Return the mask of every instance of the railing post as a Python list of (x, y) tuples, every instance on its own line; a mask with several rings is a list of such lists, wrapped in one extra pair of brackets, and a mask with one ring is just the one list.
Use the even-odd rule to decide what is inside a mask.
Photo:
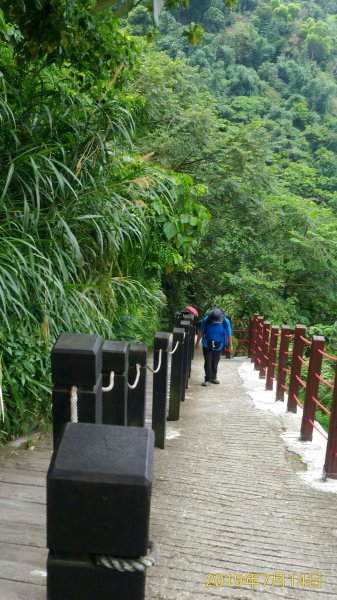
[(178, 347), (172, 356), (171, 363), (170, 392), (169, 407), (168, 420), (174, 421), (179, 420), (180, 412), (180, 403), (182, 399), (182, 393), (184, 392), (183, 371), (183, 364), (184, 342), (185, 333), (183, 328), (173, 328), (173, 338), (172, 347), (173, 351), (178, 342)]
[(325, 338), (321, 336), (313, 336), (309, 363), (305, 397), (303, 411), (301, 430), (301, 435), (300, 437), (301, 441), (312, 441), (313, 425), (315, 418), (316, 404), (312, 398), (317, 398), (319, 384), (319, 380), (316, 375), (320, 376), (322, 361), (323, 357), (319, 350), (323, 352), (325, 344)]
[(102, 365), (103, 387), (109, 387), (111, 371), (114, 373), (113, 380), (113, 388), (107, 392), (103, 392), (102, 409), (102, 423), (114, 425), (127, 425), (127, 383), (128, 361), (128, 343), (121, 341), (105, 341), (103, 345), (103, 360)]
[(188, 361), (187, 365), (188, 371), (188, 378), (190, 378), (191, 374), (191, 367), (193, 355), (194, 348), (195, 330), (195, 318), (192, 314), (188, 313), (184, 313), (183, 318), (184, 320), (189, 322), (190, 327), (189, 328), (189, 340), (188, 349), (189, 347), (188, 356)]
[[(135, 559), (148, 556), (154, 434), (150, 429), (86, 423), (67, 423), (62, 433), (58, 447), (53, 455), (47, 475), (47, 546), (49, 550), (47, 565), (47, 600), (109, 599), (114, 598), (128, 600), (144, 600), (146, 571), (131, 570), (129, 564)], [(119, 568), (125, 559), (128, 570), (116, 568), (110, 557), (119, 557)]]
[(277, 347), (279, 331), (279, 326), (272, 326), (271, 329), (270, 339), (269, 346), (269, 353), (267, 366), (266, 381), (265, 390), (273, 390), (274, 375), (276, 363)]
[(325, 462), (323, 470), (323, 479), (328, 478), (337, 479), (337, 364), (336, 366), (333, 393), (331, 410), (331, 414), (329, 424), (329, 428), (327, 444), (326, 451)]
[(291, 370), (290, 377), (288, 397), (287, 407), (287, 411), (295, 413), (297, 412), (297, 403), (294, 396), (298, 396), (298, 393), (300, 385), (298, 378), (300, 378), (301, 374), (302, 363), (301, 360), (303, 356), (305, 342), (303, 338), (305, 337), (306, 331), (306, 327), (302, 325), (295, 325), (293, 352)]
[(255, 354), (254, 369), (256, 370), (260, 370), (261, 360), (262, 356), (263, 336), (263, 316), (258, 316), (256, 322), (257, 320), (256, 341), (256, 349)]
[(262, 345), (261, 361), (260, 366), (259, 378), (263, 380), (266, 376), (266, 372), (268, 359), (268, 351), (270, 331), (270, 322), (264, 321), (266, 322), (263, 322)]
[[(189, 365), (190, 345), (191, 341), (190, 332), (190, 321), (185, 320), (181, 320), (179, 327), (183, 328), (185, 332), (184, 349), (183, 369), (184, 375), (185, 385), (185, 389), (188, 389), (189, 369)], [(184, 398), (185, 400), (185, 393)]]
[(279, 351), (278, 372), (277, 379), (276, 396), (276, 400), (284, 401), (284, 396), (286, 376), (286, 372), (288, 357), (287, 353), (289, 347), (291, 330), (289, 326), (283, 325), (281, 332), (281, 338)]
[[(51, 354), (51, 369), (53, 386), (52, 399), (53, 437), (55, 446), (64, 423), (74, 420), (81, 422), (102, 423), (102, 351), (103, 341), (101, 337), (97, 335), (73, 333), (61, 333), (53, 347)], [(74, 387), (76, 399), (75, 406), (76, 417), (72, 419), (71, 402), (71, 391)]]
[(167, 414), (168, 370), (168, 347), (170, 334), (167, 332), (157, 332), (154, 339), (154, 348), (153, 365), (154, 371), (160, 366), (159, 371), (153, 373), (153, 392), (152, 415), (152, 428), (155, 433), (155, 446), (164, 450), (165, 444), (166, 420)]
[(253, 333), (254, 317), (252, 320), (250, 317), (249, 321), (248, 330), (248, 346), (247, 357), (250, 358), (252, 357), (253, 341)]
[(260, 316), (256, 313), (255, 313), (251, 322), (250, 327), (249, 349), (249, 357), (251, 358), (251, 362), (255, 361), (256, 348), (257, 326), (257, 317)]
[(128, 426), (145, 427), (146, 398), (147, 364), (147, 358), (148, 346), (140, 343), (132, 343), (129, 348), (129, 358), (128, 379), (128, 383), (132, 385), (136, 381), (137, 375), (137, 363), (139, 366), (139, 379), (135, 388), (133, 389), (128, 388), (127, 403), (127, 422)]

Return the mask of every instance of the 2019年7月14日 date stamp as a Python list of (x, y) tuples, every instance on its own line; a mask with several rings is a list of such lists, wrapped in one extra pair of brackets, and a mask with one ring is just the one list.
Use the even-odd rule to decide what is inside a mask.
[(323, 582), (323, 578), (321, 573), (316, 571), (309, 572), (291, 573), (279, 571), (273, 572), (252, 572), (242, 573), (238, 572), (224, 573), (217, 572), (204, 574), (204, 579), (203, 583), (206, 588), (246, 588), (257, 590), (281, 588), (294, 588), (306, 590), (321, 589)]

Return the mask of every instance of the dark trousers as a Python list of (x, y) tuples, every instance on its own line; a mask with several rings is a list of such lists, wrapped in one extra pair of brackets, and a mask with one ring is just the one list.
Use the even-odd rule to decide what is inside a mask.
[(205, 377), (205, 381), (211, 381), (217, 379), (217, 373), (218, 365), (221, 355), (221, 350), (217, 351), (209, 349), (203, 347), (204, 363)]

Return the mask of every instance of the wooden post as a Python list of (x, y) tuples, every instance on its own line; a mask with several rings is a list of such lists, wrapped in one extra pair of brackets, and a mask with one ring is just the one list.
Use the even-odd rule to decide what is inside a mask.
[(191, 374), (191, 367), (193, 355), (194, 348), (195, 332), (195, 317), (190, 313), (184, 313), (182, 318), (186, 321), (188, 321), (190, 325), (189, 329), (189, 333), (188, 356), (188, 360), (187, 364), (188, 374), (188, 378), (190, 378)]
[(309, 364), (305, 398), (303, 411), (300, 440), (305, 441), (312, 441), (313, 424), (315, 417), (316, 404), (312, 398), (317, 398), (319, 385), (319, 380), (316, 375), (320, 376), (322, 361), (323, 357), (319, 350), (323, 351), (325, 344), (325, 338), (321, 336), (313, 336)]
[(295, 413), (297, 412), (297, 403), (294, 397), (298, 395), (300, 384), (298, 380), (301, 376), (301, 370), (302, 364), (301, 360), (303, 356), (305, 342), (303, 338), (305, 337), (306, 331), (306, 327), (302, 325), (296, 325), (295, 328), (293, 352), (291, 370), (288, 396), (287, 411)]
[(279, 352), (278, 371), (277, 379), (276, 396), (276, 400), (284, 401), (284, 389), (286, 378), (286, 372), (288, 357), (287, 353), (288, 351), (290, 339), (291, 330), (289, 326), (283, 325), (281, 332), (281, 339)]
[(334, 384), (331, 412), (327, 445), (326, 451), (325, 462), (323, 472), (323, 478), (330, 478), (337, 479), (337, 367), (336, 365)]
[(128, 383), (132, 385), (136, 381), (137, 373), (137, 364), (140, 365), (139, 370), (140, 373), (138, 383), (134, 389), (128, 388), (127, 399), (127, 424), (130, 426), (145, 427), (146, 397), (147, 373), (147, 360), (148, 346), (140, 343), (132, 343), (129, 348), (129, 358), (128, 379)]
[[(96, 423), (102, 423), (102, 355), (103, 339), (96, 335), (64, 332), (60, 334), (51, 352), (51, 367), (53, 387), (52, 400), (53, 434), (54, 446), (56, 444), (64, 424), (74, 419), (79, 422)], [(77, 400), (74, 404), (76, 416), (71, 414), (71, 392), (72, 388)]]
[(269, 355), (267, 369), (266, 379), (266, 383), (265, 390), (272, 390), (273, 388), (274, 375), (276, 363), (277, 347), (279, 330), (279, 326), (272, 326), (271, 329), (270, 341), (269, 350)]
[(109, 386), (111, 372), (114, 373), (113, 389), (103, 393), (102, 408), (102, 423), (114, 425), (127, 425), (127, 392), (128, 354), (129, 352), (128, 343), (123, 341), (105, 341), (103, 345), (103, 360), (102, 365), (103, 387)]
[(155, 447), (165, 449), (166, 418), (168, 382), (168, 347), (170, 334), (167, 332), (157, 332), (154, 339), (154, 345), (153, 366), (154, 370), (153, 377), (153, 392), (152, 415), (152, 428), (155, 433)]
[[(190, 332), (190, 321), (185, 320), (181, 320), (179, 327), (183, 328), (185, 332), (184, 345), (183, 371), (184, 375), (185, 383), (185, 390), (188, 389), (189, 371), (189, 365), (190, 345), (191, 341)], [(184, 398), (185, 400), (185, 393)]]
[(106, 557), (116, 556), (128, 560), (147, 555), (149, 547), (149, 528), (152, 482), (154, 433), (150, 429), (122, 426), (82, 423), (67, 423), (60, 437), (59, 445), (52, 457), (47, 476), (47, 546), (49, 550), (47, 566), (47, 600), (105, 600), (109, 599), (144, 600), (146, 571), (126, 570), (121, 572), (116, 569), (106, 567)]
[(257, 320), (256, 341), (256, 349), (255, 354), (254, 369), (256, 370), (260, 370), (261, 360), (262, 356), (263, 334), (263, 316), (258, 316), (256, 322)]
[(248, 358), (251, 358), (252, 357), (253, 347), (253, 338), (254, 322), (255, 314), (253, 318), (254, 319), (249, 319), (248, 332), (248, 350), (247, 354)]
[(262, 347), (260, 367), (259, 378), (263, 380), (266, 376), (266, 372), (268, 359), (268, 351), (270, 331), (270, 322), (265, 321), (263, 324), (262, 341)]
[(257, 345), (257, 319), (259, 315), (255, 313), (252, 321), (251, 330), (250, 351), (251, 362), (255, 362), (255, 358)]
[[(173, 351), (178, 342), (178, 347), (172, 356), (171, 363), (170, 392), (168, 420), (173, 420), (171, 421), (179, 420), (180, 412), (180, 403), (182, 399), (183, 362), (184, 344), (184, 339), (185, 333), (183, 328), (173, 328), (173, 340), (172, 347)], [(183, 393), (185, 390), (184, 386)]]

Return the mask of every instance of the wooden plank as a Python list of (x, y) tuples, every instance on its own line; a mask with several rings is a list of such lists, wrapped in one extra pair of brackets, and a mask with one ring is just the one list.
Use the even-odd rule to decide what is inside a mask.
[(0, 572), (3, 579), (25, 583), (30, 583), (36, 586), (45, 586), (46, 582), (46, 564), (48, 552), (46, 548), (37, 548), (25, 546), (0, 543)]
[[(6, 460), (6, 469), (11, 469), (22, 468), (26, 466), (33, 471), (40, 471), (46, 473), (48, 469), (50, 462), (50, 458), (40, 458), (36, 456), (26, 457), (28, 456), (16, 457), (12, 456)], [(3, 469), (1, 464), (0, 469)]]
[(44, 586), (25, 583), (22, 583), (6, 580), (0, 577), (0, 596), (1, 600), (46, 600), (46, 590)]
[(30, 525), (45, 525), (46, 519), (46, 510), (44, 505), (42, 504), (31, 502), (25, 502), (25, 503), (14, 500), (4, 499), (0, 499), (0, 523), (6, 521), (16, 523), (24, 523)]
[(1, 522), (0, 533), (0, 540), (2, 543), (15, 544), (21, 544), (25, 546), (33, 546), (42, 548), (46, 548), (46, 530), (45, 523), (41, 524), (29, 524), (10, 521)]
[(17, 483), (7, 483), (3, 482), (0, 486), (0, 499), (4, 499), (15, 500), (25, 502), (46, 503), (46, 491), (45, 487), (37, 486), (28, 484), (23, 486)]
[(14, 469), (4, 468), (1, 465), (0, 476), (0, 483), (16, 483), (22, 485), (28, 485), (32, 484), (36, 487), (45, 487), (46, 483), (46, 472), (33, 471), (29, 469), (20, 468)]

